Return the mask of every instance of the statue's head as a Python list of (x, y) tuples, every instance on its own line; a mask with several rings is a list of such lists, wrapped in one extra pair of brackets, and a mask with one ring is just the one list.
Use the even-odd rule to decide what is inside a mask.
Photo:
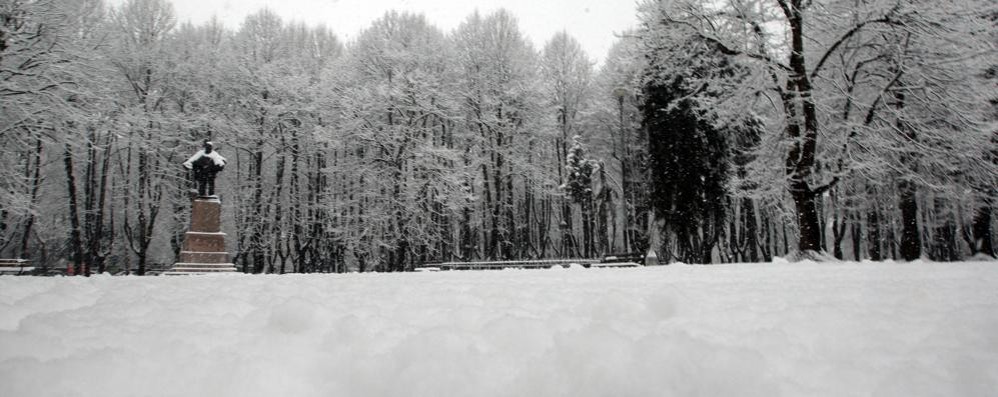
[(204, 152), (207, 153), (211, 153), (213, 149), (214, 145), (211, 141), (205, 140), (203, 146)]

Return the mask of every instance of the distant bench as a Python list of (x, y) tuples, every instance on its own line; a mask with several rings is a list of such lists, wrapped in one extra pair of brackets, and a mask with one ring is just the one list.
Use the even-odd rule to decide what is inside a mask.
[(545, 260), (520, 260), (498, 261), (455, 262), (427, 263), (416, 268), (416, 271), (457, 270), (499, 270), (509, 268), (526, 269), (550, 268), (553, 266), (565, 266), (573, 264), (578, 264), (583, 266), (587, 266), (600, 261), (593, 259), (549, 259)]
[(524, 260), (490, 261), (448, 262), (426, 263), (416, 268), (415, 271), (463, 270), (498, 270), (510, 268), (515, 269), (542, 269), (560, 266), (580, 265), (584, 267), (635, 267), (643, 264), (643, 255), (639, 253), (628, 253), (609, 255), (601, 259), (585, 259), (579, 258), (561, 259)]
[(0, 275), (18, 275), (30, 272), (34, 270), (30, 260), (22, 259), (0, 259)]
[(602, 267), (632, 267), (640, 265), (644, 265), (644, 254), (637, 252), (630, 253), (617, 253), (606, 255), (600, 262), (600, 263), (593, 266)]

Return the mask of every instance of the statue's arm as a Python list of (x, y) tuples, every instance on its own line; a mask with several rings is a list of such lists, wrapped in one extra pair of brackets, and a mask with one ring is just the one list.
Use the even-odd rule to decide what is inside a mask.
[(183, 164), (184, 167), (188, 169), (192, 169), (193, 165), (194, 162), (204, 155), (203, 150), (200, 150), (192, 156), (186, 161)]
[(213, 164), (218, 167), (223, 168), (227, 163), (227, 159), (219, 154), (218, 151), (213, 151), (213, 152), (207, 155), (206, 156), (212, 159)]

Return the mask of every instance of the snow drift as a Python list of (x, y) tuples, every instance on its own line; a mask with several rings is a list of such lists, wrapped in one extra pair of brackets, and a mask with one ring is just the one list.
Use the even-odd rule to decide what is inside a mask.
[(985, 396), (998, 388), (998, 262), (889, 264), (832, 263), (758, 264), (643, 268), (332, 275), (48, 278), (0, 277), (0, 396), (546, 396), (887, 395)]

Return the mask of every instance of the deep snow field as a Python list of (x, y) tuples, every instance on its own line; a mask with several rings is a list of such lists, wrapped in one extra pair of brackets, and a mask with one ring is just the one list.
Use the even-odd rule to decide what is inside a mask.
[(248, 275), (62, 278), (0, 277), (0, 396), (840, 396), (998, 396), (998, 262), (930, 263), (850, 263), (846, 262), (699, 266), (673, 265), (653, 268), (474, 271), (390, 274), (252, 276)]

